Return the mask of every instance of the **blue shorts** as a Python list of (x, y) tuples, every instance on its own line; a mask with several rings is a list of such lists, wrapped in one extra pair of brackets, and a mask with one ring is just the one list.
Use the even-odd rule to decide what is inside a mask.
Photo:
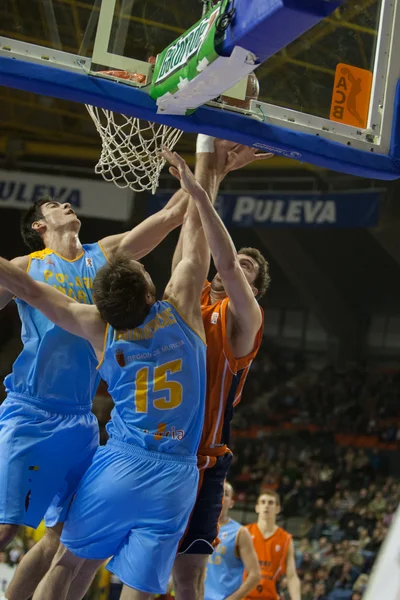
[(81, 482), (67, 518), (61, 538), (62, 543), (75, 555), (83, 558), (104, 560), (113, 556), (107, 568), (129, 587), (150, 594), (165, 593), (180, 539), (183, 534), (196, 497), (198, 479), (197, 458), (150, 451), (132, 445), (110, 439), (107, 445), (98, 449), (91, 465)]
[(61, 414), (44, 410), (26, 401), (9, 396), (0, 407), (0, 523), (4, 523), (29, 526), (35, 528), (39, 525), (53, 499), (58, 495), (57, 520), (53, 514), (53, 523), (46, 523), (50, 526), (63, 519), (80, 480), (90, 464), (98, 445), (98, 425), (96, 417), (90, 412), (79, 414)]

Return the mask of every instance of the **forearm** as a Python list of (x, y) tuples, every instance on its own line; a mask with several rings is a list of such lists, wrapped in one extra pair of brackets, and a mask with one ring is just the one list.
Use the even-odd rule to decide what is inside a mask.
[(290, 599), (293, 600), (301, 600), (301, 586), (299, 578), (296, 573), (292, 575), (287, 577), (288, 591), (289, 589)]
[[(198, 152), (196, 155), (196, 164), (194, 173), (197, 180), (208, 195), (214, 205), (218, 193), (219, 187), (224, 177), (223, 173), (219, 173), (216, 167), (216, 157), (215, 153), (209, 152)], [(174, 254), (172, 261), (172, 271), (173, 273), (176, 267), (182, 259), (182, 240), (183, 232), (181, 232)], [(200, 216), (198, 216), (198, 226), (201, 227), (201, 223)], [(186, 203), (188, 200), (188, 196), (186, 193)], [(206, 240), (203, 242), (208, 246)]]
[(134, 259), (138, 260), (152, 251), (157, 245), (161, 243), (168, 234), (182, 223), (186, 211), (188, 199), (187, 195), (181, 190), (175, 194), (164, 208), (155, 214), (146, 219), (125, 236), (117, 250), (131, 254)]
[[(36, 282), (27, 274), (18, 267), (5, 259), (0, 257), (0, 285), (11, 294), (20, 298), (25, 299), (30, 296), (34, 296), (38, 294), (38, 287)], [(1, 299), (7, 299), (7, 294), (1, 294)]]
[(248, 573), (248, 575), (241, 585), (234, 593), (229, 596), (229, 600), (241, 600), (247, 596), (259, 583), (261, 578), (259, 570), (255, 570)]
[(2, 287), (0, 287), (0, 310), (1, 310), (12, 300), (13, 296), (13, 294), (8, 290)]
[(216, 269), (222, 277), (225, 272), (233, 267), (236, 261), (237, 254), (231, 238), (225, 226), (213, 207), (209, 198), (200, 197), (194, 199), (198, 210), (207, 241), (213, 257)]

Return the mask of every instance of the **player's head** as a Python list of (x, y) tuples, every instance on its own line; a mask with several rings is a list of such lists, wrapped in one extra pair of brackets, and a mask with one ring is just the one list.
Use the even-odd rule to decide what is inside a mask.
[(146, 317), (155, 301), (155, 288), (154, 283), (142, 264), (123, 254), (118, 254), (97, 272), (93, 285), (94, 300), (102, 318), (116, 330), (124, 330), (133, 329), (141, 325)]
[[(244, 274), (252, 289), (255, 296), (258, 300), (264, 295), (270, 284), (269, 265), (267, 261), (258, 249), (247, 247), (239, 250), (238, 255), (239, 264)], [(222, 280), (219, 274), (217, 273), (212, 281), (212, 290), (220, 293), (225, 291)]]
[(54, 232), (58, 232), (68, 230), (79, 232), (80, 226), (80, 222), (69, 203), (62, 203), (55, 201), (50, 196), (45, 196), (37, 201), (22, 215), (21, 222), (21, 234), (24, 241), (31, 251), (43, 250), (46, 246), (46, 236)]
[(279, 495), (273, 490), (269, 490), (262, 493), (258, 496), (255, 508), (255, 512), (257, 513), (259, 519), (264, 519), (264, 520), (273, 518), (279, 513), (281, 508)]
[(225, 481), (224, 484), (224, 490), (223, 505), (221, 513), (220, 519), (225, 520), (227, 517), (229, 510), (233, 508), (234, 504), (234, 490), (232, 486), (229, 482)]

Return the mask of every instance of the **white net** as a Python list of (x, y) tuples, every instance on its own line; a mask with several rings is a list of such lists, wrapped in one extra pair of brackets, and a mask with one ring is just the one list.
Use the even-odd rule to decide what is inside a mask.
[(165, 162), (161, 154), (163, 148), (173, 149), (180, 138), (183, 132), (168, 126), (162, 125), (115, 113), (109, 110), (99, 108), (89, 105), (85, 105), (94, 122), (102, 142), (102, 149), (100, 158), (94, 170), (106, 180), (114, 183), (121, 188), (128, 187), (135, 191), (151, 190), (153, 194), (157, 189), (160, 174)]

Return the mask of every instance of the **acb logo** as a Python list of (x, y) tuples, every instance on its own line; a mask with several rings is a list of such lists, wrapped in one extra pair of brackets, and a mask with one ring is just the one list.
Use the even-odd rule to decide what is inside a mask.
[(372, 83), (372, 74), (370, 71), (341, 63), (339, 63), (336, 68), (335, 78), (330, 111), (330, 119), (334, 121), (364, 129), (367, 127), (369, 107)]

